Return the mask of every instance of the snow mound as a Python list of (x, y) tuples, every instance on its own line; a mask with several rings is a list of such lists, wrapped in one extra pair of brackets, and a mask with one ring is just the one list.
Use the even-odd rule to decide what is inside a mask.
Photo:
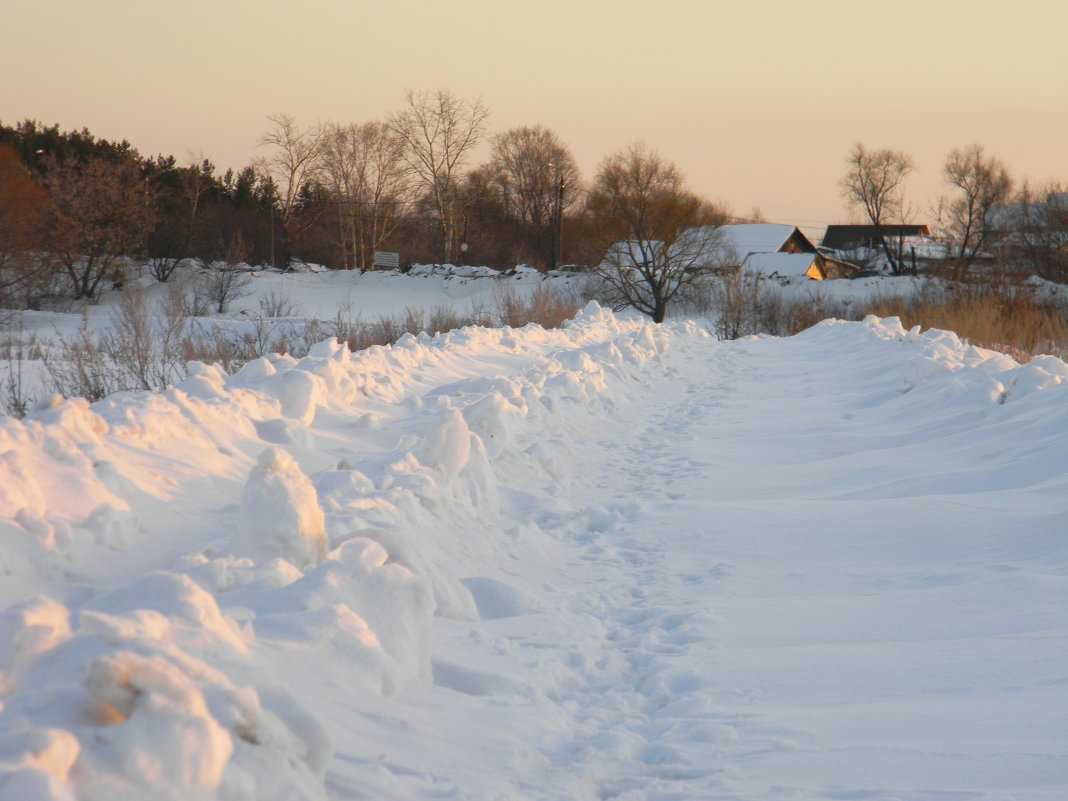
[(302, 569), (322, 562), (327, 549), (323, 512), (319, 506), (314, 486), (289, 454), (275, 446), (264, 450), (250, 474), (242, 496), (240, 522), (230, 545), (234, 553), (261, 562), (281, 557)]

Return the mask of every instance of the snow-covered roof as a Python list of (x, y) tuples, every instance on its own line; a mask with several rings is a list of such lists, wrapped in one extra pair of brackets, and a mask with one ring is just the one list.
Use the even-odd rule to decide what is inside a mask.
[(929, 226), (922, 224), (888, 224), (877, 226), (866, 224), (832, 224), (827, 227), (821, 242), (821, 247), (837, 251), (851, 252), (860, 248), (876, 246), (880, 238), (890, 241), (902, 236), (926, 236), (930, 234)]
[(743, 262), (741, 269), (765, 275), (794, 276), (803, 276), (817, 260), (817, 254), (809, 253), (750, 253)]
[(892, 250), (908, 255), (915, 253), (916, 258), (929, 259), (944, 259), (949, 257), (950, 253), (946, 245), (928, 236), (904, 236), (887, 241)]
[(720, 233), (723, 237), (723, 245), (732, 249), (743, 256), (752, 253), (773, 253), (780, 250), (796, 229), (796, 226), (784, 224), (757, 223), (720, 226)]
[[(669, 246), (670, 253), (676, 261), (718, 267), (734, 267), (742, 263), (750, 253), (778, 253), (798, 230), (796, 226), (784, 224), (757, 223), (717, 226), (700, 226), (687, 229)], [(617, 242), (608, 248), (604, 258), (618, 265), (629, 263), (654, 255), (663, 246), (663, 242), (650, 240), (645, 241), (632, 240)]]
[(1048, 226), (1057, 216), (1068, 212), (1068, 193), (1049, 193), (1044, 201), (1036, 200), (995, 204), (990, 207), (987, 213), (987, 222), (994, 230), (1005, 231), (1032, 226)]
[(688, 246), (705, 238), (712, 239), (707, 248), (709, 260), (724, 266), (738, 266), (750, 253), (772, 253), (780, 251), (797, 229), (796, 226), (784, 224), (760, 223), (748, 223), (717, 226), (702, 226), (689, 229), (679, 237), (678, 242)]
[(1043, 204), (1026, 204), (1017, 202), (996, 204), (989, 207), (986, 214), (986, 223), (996, 231), (1005, 231), (1022, 227), (1028, 222), (1045, 222), (1045, 210)]

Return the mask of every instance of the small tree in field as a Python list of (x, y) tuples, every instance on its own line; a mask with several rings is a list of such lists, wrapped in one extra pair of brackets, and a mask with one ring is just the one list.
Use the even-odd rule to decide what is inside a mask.
[(62, 164), (53, 162), (47, 170), (44, 186), (51, 200), (49, 227), (52, 235), (50, 250), (69, 279), (76, 299), (96, 299), (104, 281), (108, 279), (121, 286), (124, 279), (120, 258), (141, 253), (154, 216), (152, 201), (136, 161), (129, 159), (115, 161), (102, 157), (92, 157), (83, 162), (71, 160)]
[(605, 247), (605, 254), (596, 271), (619, 307), (629, 306), (648, 316), (655, 322), (663, 322), (669, 303), (716, 268), (716, 258), (721, 242), (715, 226), (725, 221), (725, 215), (711, 204), (685, 189), (682, 175), (677, 167), (640, 143), (635, 143), (602, 161), (587, 202), (587, 213), (592, 219), (597, 238)]
[(940, 201), (939, 218), (942, 234), (961, 275), (967, 272), (979, 256), (991, 243), (993, 217), (992, 210), (998, 205), (1007, 201), (1012, 190), (1012, 181), (1004, 164), (995, 157), (987, 157), (981, 145), (974, 144), (965, 149), (955, 149), (948, 154), (943, 170), (944, 181), (957, 190), (953, 195)]

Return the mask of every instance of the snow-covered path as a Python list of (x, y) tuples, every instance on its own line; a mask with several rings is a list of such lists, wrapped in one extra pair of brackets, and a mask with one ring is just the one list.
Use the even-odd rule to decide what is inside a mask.
[[(1065, 790), (1065, 705), (1049, 702), (1065, 689), (1064, 481), (1056, 478), (1061, 503), (1049, 506), (1050, 485), (991, 491), (988, 473), (971, 488), (966, 476), (978, 426), (957, 435), (943, 418), (936, 433), (925, 413), (896, 419), (892, 408), (901, 401), (896, 375), (882, 377), (858, 353), (851, 365), (803, 342), (736, 345), (702, 380), (681, 382), (675, 404), (657, 412), (623, 456), (624, 481), (606, 477), (619, 504), (638, 499), (642, 507), (612, 544), (635, 563), (622, 579), (639, 596), (616, 615), (618, 629), (610, 635), (628, 653), (631, 718), (622, 730), (637, 736), (605, 773), (614, 792), (636, 786), (651, 797), (819, 797), (930, 798), (939, 793), (1021, 797), (1052, 784), (1051, 799)], [(1019, 454), (1037, 446), (986, 441), (979, 447), (1025, 469)], [(950, 460), (959, 473), (948, 488), (929, 473), (937, 459)], [(1064, 458), (1063, 436), (1038, 448)]]
[[(1060, 798), (1068, 787), (1065, 642), (1064, 437), (1048, 443), (990, 441), (979, 447), (1009, 463), (1036, 449), (1053, 455), (1051, 485), (990, 491), (989, 460), (972, 487), (966, 477), (977, 427), (974, 413), (957, 422), (901, 408), (901, 376), (863, 352), (829, 361), (815, 334), (808, 341), (736, 343), (685, 357), (661, 385), (631, 394), (628, 405), (574, 444), (584, 480), (568, 486), (574, 515), (546, 515), (536, 521), (566, 546), (548, 583), (543, 563), (511, 568), (509, 590), (539, 595), (548, 611), (533, 615), (521, 603), (501, 618), (452, 626), (450, 646), (471, 669), (438, 660), (438, 682), (477, 696), (493, 720), (475, 754), (497, 753), (484, 769), (412, 774), (454, 787), (461, 797), (602, 798)], [(940, 458), (957, 471), (949, 488), (927, 476)], [(540, 707), (540, 724), (531, 725), (530, 706)]]
[[(0, 798), (142, 798), (291, 799), (1031, 799), (1047, 801), (1068, 796), (1068, 365), (1044, 358), (1023, 367), (940, 333), (904, 333), (894, 321), (823, 325), (792, 339), (714, 343), (693, 326), (652, 326), (593, 310), (567, 332), (468, 332), (370, 353), (354, 361), (326, 346), (305, 363), (254, 364), (234, 380), (206, 372), (166, 398), (182, 411), (182, 428), (163, 399), (94, 407), (106, 425), (74, 407), (41, 412), (50, 427), (7, 430), (8, 505), (31, 500), (0, 535), (36, 533), (48, 553), (8, 548), (0, 557), (37, 577), (1, 576), (11, 608), (1, 619)], [(250, 532), (274, 532), (274, 517), (311, 513), (299, 493), (311, 477), (332, 552), (302, 568), (257, 552)], [(55, 495), (22, 443), (36, 437), (78, 495)], [(61, 503), (129, 505), (128, 511), (59, 514)], [(303, 552), (283, 527), (282, 551), (291, 562)], [(34, 588), (59, 602), (28, 601)]]

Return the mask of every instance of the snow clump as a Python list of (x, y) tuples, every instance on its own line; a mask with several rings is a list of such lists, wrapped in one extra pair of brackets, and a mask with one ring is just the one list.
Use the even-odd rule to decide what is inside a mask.
[(313, 484), (287, 452), (275, 447), (269, 447), (263, 451), (257, 464), (251, 472), (242, 497), (239, 526), (230, 543), (235, 555), (248, 557), (257, 562), (267, 562), (280, 557), (302, 569), (319, 564), (326, 557), (327, 547), (324, 518)]

